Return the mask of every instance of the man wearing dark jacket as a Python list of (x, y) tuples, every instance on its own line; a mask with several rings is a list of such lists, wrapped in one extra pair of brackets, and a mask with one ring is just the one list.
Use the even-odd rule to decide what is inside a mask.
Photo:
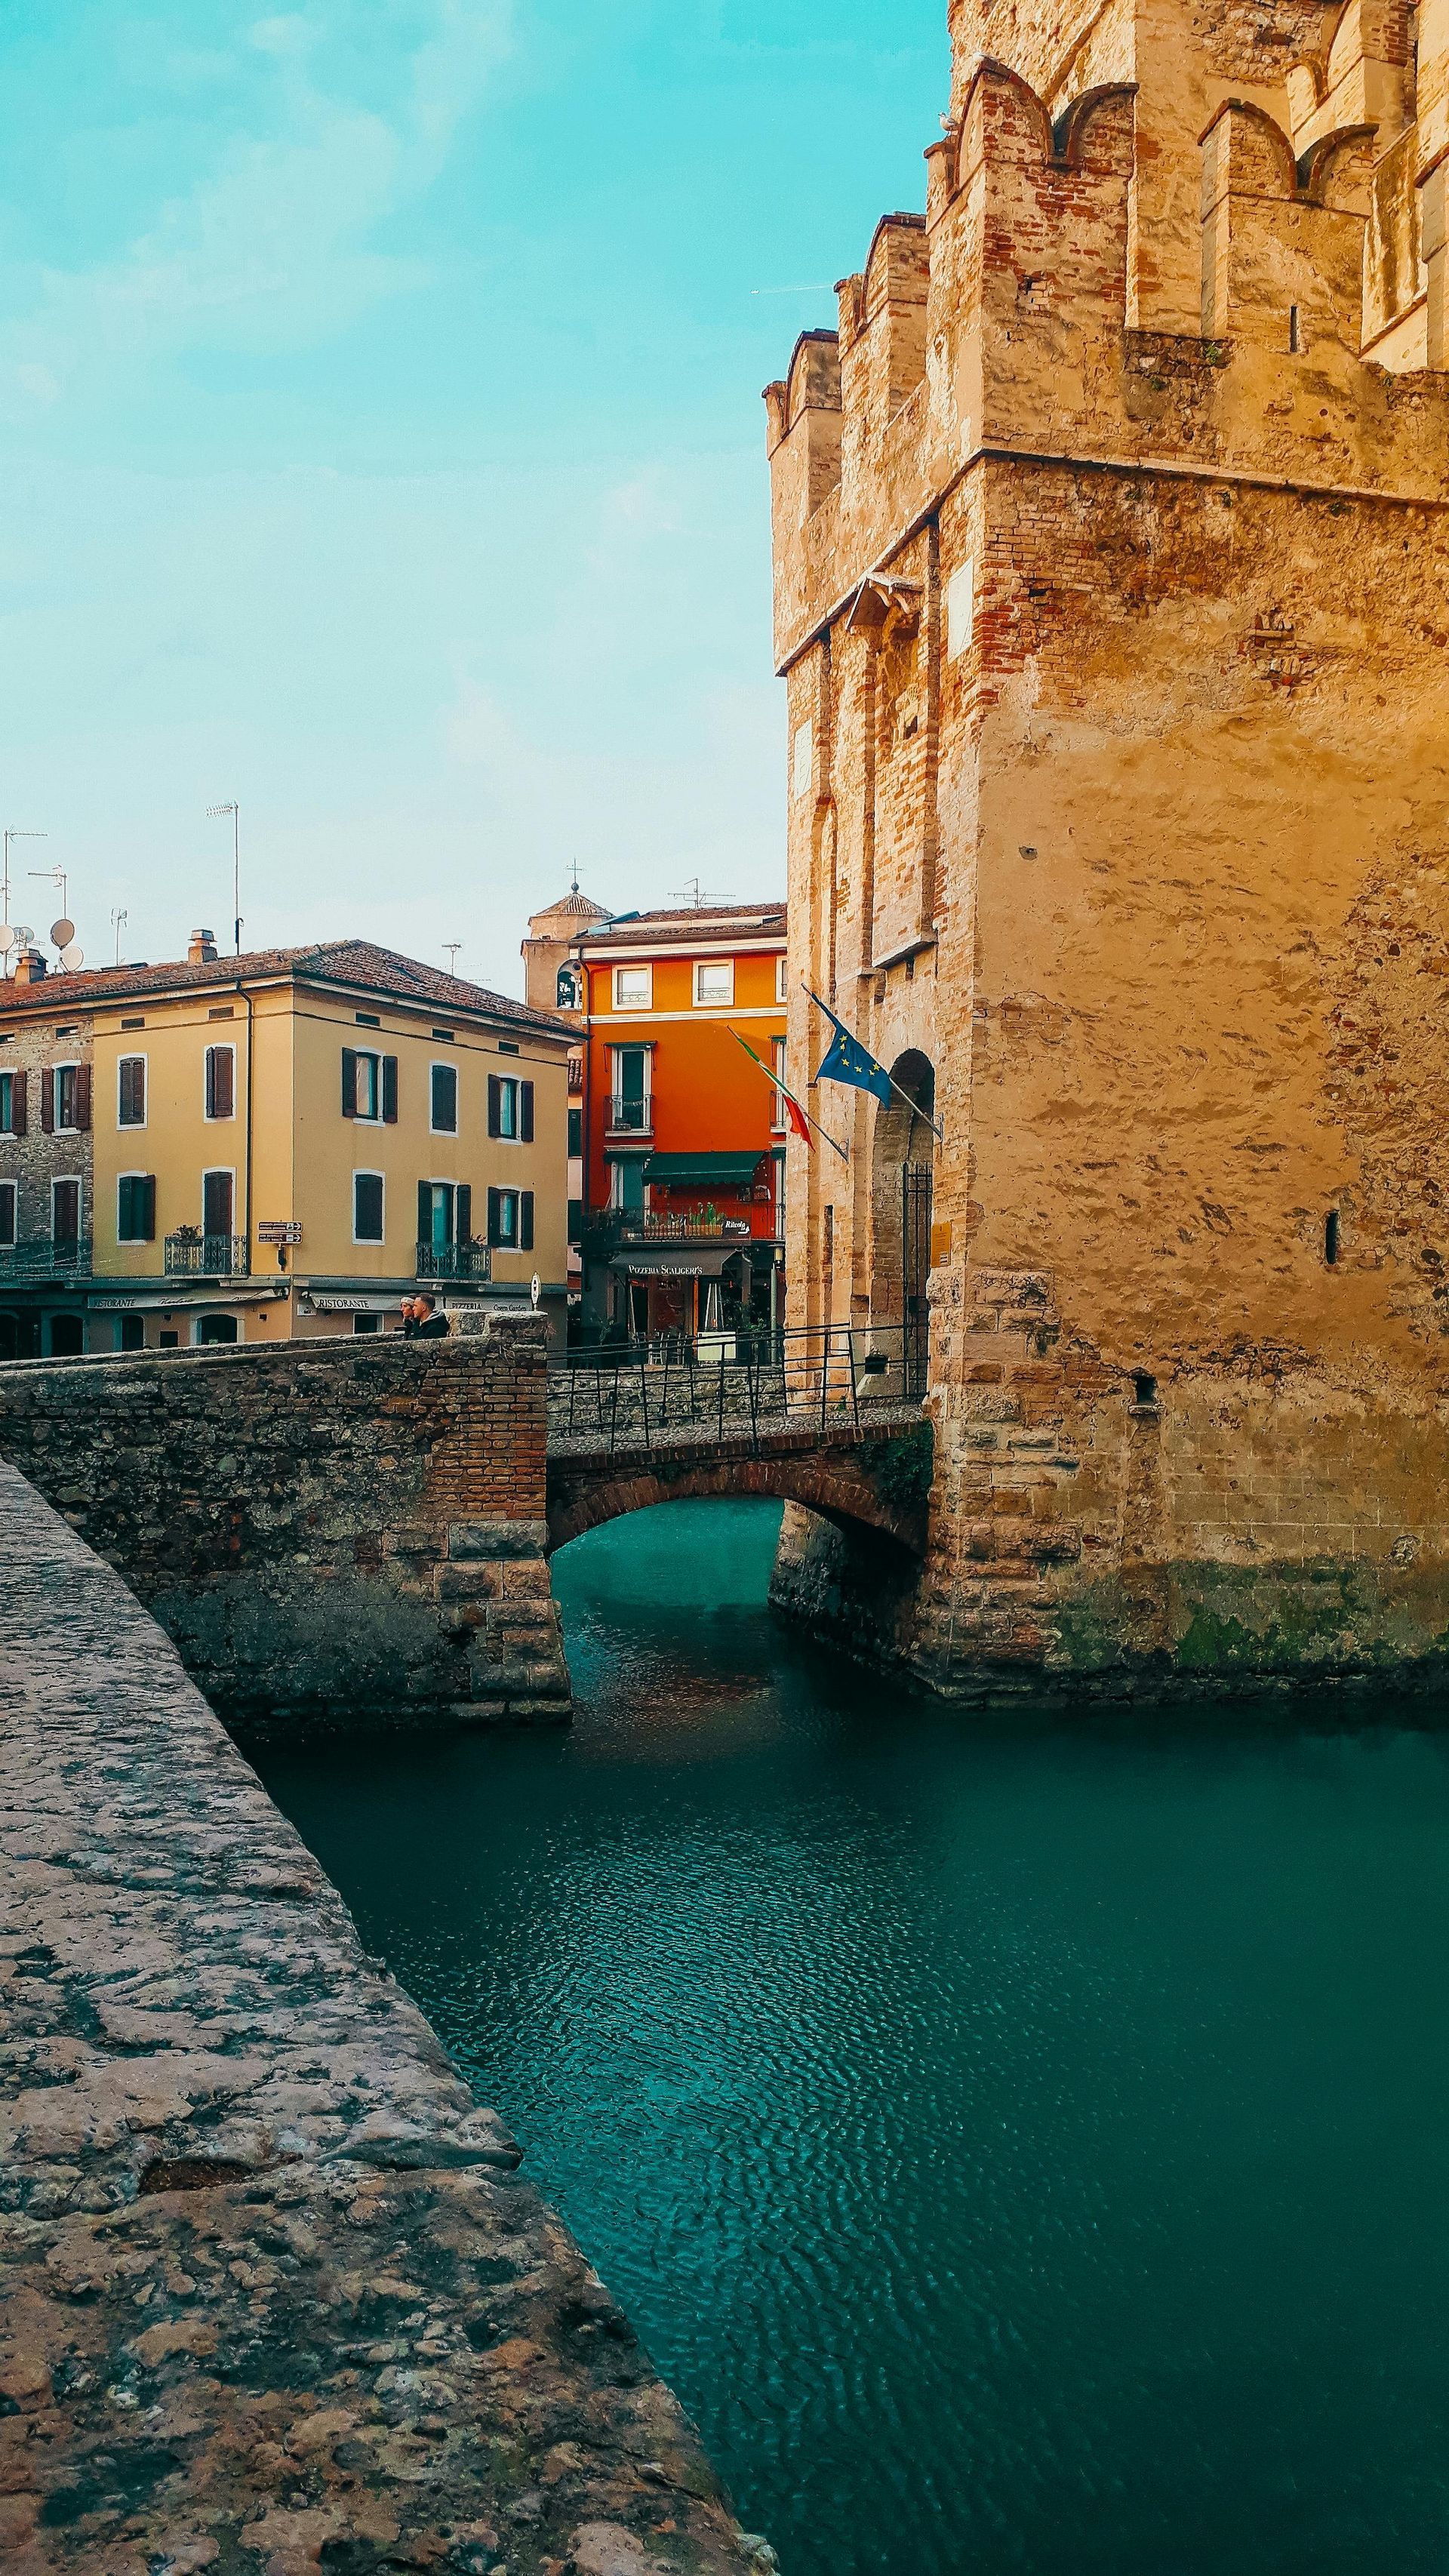
[(435, 1299), (426, 1293), (415, 1296), (411, 1301), (404, 1300), (402, 1310), (404, 1336), (408, 1338), (443, 1338), (450, 1334), (450, 1323), (446, 1314), (435, 1312)]

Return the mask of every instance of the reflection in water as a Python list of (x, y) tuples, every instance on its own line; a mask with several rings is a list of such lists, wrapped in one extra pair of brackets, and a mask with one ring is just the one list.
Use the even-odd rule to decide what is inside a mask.
[(527, 2142), (529, 2170), (569, 2220), (700, 2424), (750, 2526), (770, 2532), (789, 2576), (1405, 2576), (1446, 2566), (1446, 2134), (1449, 1757), (1440, 1738), (1392, 1724), (1350, 1734), (1218, 1710), (1131, 1726), (971, 1720), (836, 1668), (791, 1641), (761, 1606), (776, 1517), (767, 1505), (679, 1505), (595, 1532), (557, 1565), (581, 1710), (570, 1738), (387, 1740), (262, 1757), (267, 1778), (478, 2087)]

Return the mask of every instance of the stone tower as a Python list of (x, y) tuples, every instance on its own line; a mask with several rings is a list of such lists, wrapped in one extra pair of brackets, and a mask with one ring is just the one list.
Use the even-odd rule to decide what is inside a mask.
[(826, 1601), (948, 1691), (1009, 1677), (1432, 1669), (1449, 1627), (1449, 411), (1442, 268), (1449, 133), (1449, 0), (954, 0), (951, 115), (927, 153), (927, 212), (889, 215), (839, 296), (839, 331), (806, 333), (784, 381), (769, 388), (779, 663), (789, 691), (793, 1081), (809, 1079), (826, 1032), (798, 989), (801, 970), (896, 1074), (919, 1111), (821, 1087), (816, 1104), (851, 1141), (850, 1169), (790, 1148), (791, 1321), (916, 1331), (928, 1289), (935, 1479), (928, 1564), (890, 1584), (820, 1524), (788, 1530), (779, 1581), (805, 1611)]
[(574, 987), (571, 979), (559, 982), (573, 946), (581, 933), (613, 918), (605, 908), (580, 893), (576, 880), (569, 893), (528, 919), (528, 936), (520, 947), (525, 966), (525, 999), (532, 1008), (573, 1010), (580, 1005), (569, 997)]

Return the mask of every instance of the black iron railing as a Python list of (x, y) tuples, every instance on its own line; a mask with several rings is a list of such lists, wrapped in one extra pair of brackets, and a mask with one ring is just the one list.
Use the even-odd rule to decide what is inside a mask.
[(756, 1447), (763, 1432), (805, 1425), (867, 1438), (881, 1419), (920, 1405), (927, 1381), (927, 1353), (911, 1326), (898, 1324), (779, 1329), (743, 1324), (689, 1336), (671, 1334), (574, 1351), (550, 1367), (550, 1439), (615, 1449), (646, 1447), (664, 1436), (748, 1437)]
[(89, 1277), (92, 1271), (92, 1241), (88, 1238), (28, 1240), (0, 1247), (0, 1281), (42, 1281), (55, 1278)]
[(164, 1238), (164, 1266), (166, 1275), (186, 1277), (243, 1277), (250, 1274), (249, 1239), (228, 1234), (210, 1235), (179, 1233)]
[(489, 1280), (492, 1275), (492, 1256), (489, 1246), (475, 1243), (441, 1246), (420, 1242), (416, 1246), (416, 1275), (417, 1279)]
[(608, 1105), (608, 1125), (610, 1133), (619, 1134), (625, 1133), (650, 1134), (653, 1130), (653, 1113), (652, 1100), (611, 1095)]

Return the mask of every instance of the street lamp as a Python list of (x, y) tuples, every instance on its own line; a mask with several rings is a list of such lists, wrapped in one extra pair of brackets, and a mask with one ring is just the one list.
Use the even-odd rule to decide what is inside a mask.
[(233, 800), (211, 806), (206, 809), (208, 817), (215, 818), (231, 816), (233, 823), (234, 863), (234, 900), (233, 907), (235, 952), (240, 955), (240, 932), (242, 925), (239, 909), (239, 803)]

